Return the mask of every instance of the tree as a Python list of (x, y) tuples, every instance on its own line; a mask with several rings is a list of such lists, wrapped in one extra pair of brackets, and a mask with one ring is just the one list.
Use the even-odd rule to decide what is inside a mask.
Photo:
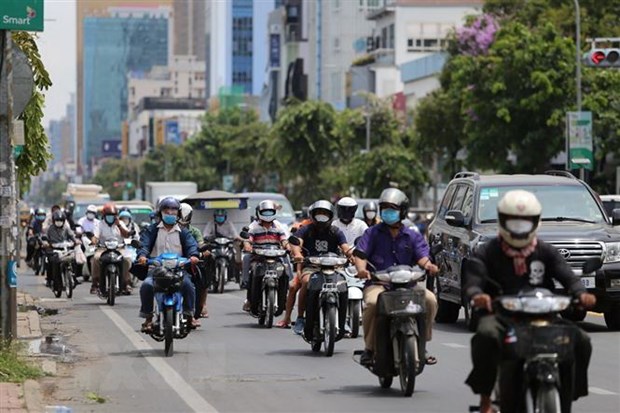
[(24, 150), (16, 161), (18, 186), (22, 192), (26, 192), (30, 186), (32, 176), (35, 176), (46, 170), (48, 161), (52, 159), (49, 149), (49, 141), (42, 124), (45, 99), (43, 92), (49, 88), (52, 84), (48, 73), (44, 66), (33, 33), (18, 31), (12, 33), (12, 39), (26, 55), (32, 67), (35, 86), (32, 97), (19, 118), (24, 122), (25, 138)]

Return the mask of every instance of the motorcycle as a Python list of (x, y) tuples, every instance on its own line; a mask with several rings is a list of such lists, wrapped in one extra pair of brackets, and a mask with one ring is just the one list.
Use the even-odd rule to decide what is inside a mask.
[(164, 341), (164, 351), (166, 357), (173, 357), (173, 343), (173, 339), (183, 339), (190, 333), (191, 329), (183, 312), (183, 296), (180, 290), (184, 275), (184, 268), (190, 264), (190, 260), (173, 253), (164, 253), (147, 261), (149, 265), (154, 265), (158, 267), (152, 272), (156, 306), (152, 332), (150, 336), (158, 342)]
[[(135, 261), (137, 257), (137, 249), (132, 245), (132, 241), (134, 241), (130, 238), (126, 238), (125, 237), (124, 242), (125, 247), (123, 253), (123, 257), (128, 258), (129, 258), (131, 262)], [(136, 286), (139, 280), (134, 274), (132, 277), (132, 286)]]
[(100, 257), (101, 268), (102, 273), (100, 278), (98, 294), (100, 298), (105, 298), (108, 305), (114, 306), (116, 297), (120, 293), (122, 285), (123, 263), (123, 255), (119, 250), (119, 241), (116, 239), (109, 239), (104, 242), (105, 250)]
[[(409, 266), (400, 265), (391, 267), (373, 274), (373, 279), (390, 285), (390, 289), (381, 293), (377, 301), (376, 310), (376, 344), (374, 360), (370, 365), (364, 365), (369, 371), (379, 377), (379, 383), (382, 388), (390, 388), (394, 376), (399, 376), (401, 390), (404, 396), (409, 397), (414, 393), (416, 376), (422, 373), (425, 364), (424, 358), (426, 342), (424, 321), (425, 313), (425, 293), (423, 289), (415, 289), (411, 286), (423, 281), (425, 277), (425, 272)], [(354, 360), (361, 364), (355, 356), (360, 356), (364, 351), (354, 351)]]
[(51, 253), (56, 255), (60, 263), (60, 269), (59, 273), (52, 282), (52, 289), (56, 298), (60, 298), (64, 290), (67, 298), (72, 298), (74, 286), (74, 272), (73, 268), (74, 256), (74, 243), (70, 241), (63, 241), (63, 242), (51, 244), (52, 251)]
[[(87, 261), (87, 266), (90, 274), (92, 268), (91, 263), (92, 258), (95, 254), (96, 250), (96, 245), (91, 242), (91, 238), (95, 235), (91, 233), (82, 233), (81, 240), (84, 247), (84, 253), (86, 257)], [(90, 279), (90, 275), (85, 275), (83, 272), (83, 277), (84, 281), (88, 281)]]
[[(272, 328), (274, 316), (280, 315), (284, 310), (288, 285), (288, 277), (286, 277), (284, 265), (282, 259), (288, 252), (277, 245), (262, 245), (253, 249), (252, 253), (260, 259), (254, 269), (254, 273), (251, 278), (253, 295), (252, 302), (258, 303), (252, 310), (257, 309), (258, 321), (258, 325), (264, 325), (268, 328)], [(257, 298), (260, 291), (260, 300)]]
[(209, 278), (209, 284), (211, 292), (224, 293), (224, 287), (228, 281), (234, 262), (234, 256), (233, 241), (224, 237), (216, 237), (211, 243), (211, 253), (213, 257), (215, 265), (215, 269)]
[(42, 239), (40, 234), (38, 234), (33, 237), (34, 247), (34, 252), (32, 258), (32, 264), (35, 275), (45, 275), (47, 264), (47, 256), (44, 252), (42, 248)]
[(348, 294), (347, 317), (347, 325), (351, 328), (350, 335), (351, 338), (357, 338), (359, 335), (359, 330), (361, 322), (362, 311), (363, 291), (365, 284), (365, 280), (357, 278), (357, 272), (354, 265), (350, 265), (345, 269), (344, 274), (347, 284)]
[(303, 334), (304, 340), (310, 343), (313, 352), (319, 352), (323, 345), (326, 357), (333, 356), (335, 343), (344, 337), (347, 305), (347, 288), (346, 281), (341, 271), (348, 262), (348, 258), (332, 253), (326, 253), (319, 256), (305, 258), (305, 262), (310, 265), (318, 267), (320, 269), (311, 275), (308, 286), (308, 293), (306, 313), (306, 322)]

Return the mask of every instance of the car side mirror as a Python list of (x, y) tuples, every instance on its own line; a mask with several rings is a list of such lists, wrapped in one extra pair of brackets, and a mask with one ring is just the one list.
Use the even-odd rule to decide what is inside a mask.
[(445, 218), (447, 224), (454, 227), (464, 227), (465, 225), (465, 218), (461, 210), (451, 210), (446, 213)]
[(141, 242), (138, 240), (135, 239), (131, 241), (130, 245), (135, 248), (138, 249), (142, 246)]
[(601, 259), (598, 257), (593, 257), (588, 259), (583, 263), (582, 270), (584, 275), (585, 274), (589, 274), (594, 272), (601, 268), (603, 263)]
[(300, 240), (298, 237), (291, 235), (288, 239), (289, 243), (296, 246), (300, 246), (301, 244)]
[(367, 260), (368, 257), (367, 254), (359, 249), (355, 248), (352, 253), (355, 257), (365, 260)]
[(612, 225), (615, 226), (620, 225), (620, 209), (617, 208), (612, 211)]

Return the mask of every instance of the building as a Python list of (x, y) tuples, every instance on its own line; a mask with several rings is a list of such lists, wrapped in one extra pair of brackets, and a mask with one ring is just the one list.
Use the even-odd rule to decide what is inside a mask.
[[(161, 17), (157, 23), (161, 26), (162, 20), (166, 20), (166, 32), (160, 27), (153, 32), (147, 28), (150, 27), (142, 16), (142, 24), (124, 25), (117, 19), (132, 19), (129, 15), (120, 16), (118, 7), (130, 6), (129, 10), (149, 10), (156, 15), (158, 11), (168, 13), (173, 0), (90, 0), (76, 2), (77, 36), (77, 149), (78, 175), (85, 173), (84, 167), (91, 163), (91, 158), (101, 154), (102, 141), (110, 137), (112, 141), (118, 139), (121, 119), (116, 116), (106, 116), (105, 121), (110, 121), (109, 132), (88, 138), (86, 134), (86, 118), (95, 123), (105, 120), (96, 113), (85, 114), (85, 100), (95, 93), (94, 86), (102, 86), (97, 83), (85, 87), (85, 74), (91, 81), (98, 78), (92, 75), (95, 70), (101, 75), (102, 70), (97, 70), (98, 66), (93, 59), (97, 58), (97, 62), (107, 58), (92, 48), (101, 40), (107, 46), (100, 48), (100, 52), (111, 53), (117, 57), (123, 53), (127, 56), (131, 56), (128, 51), (137, 50), (136, 56), (143, 56), (139, 49), (153, 49), (152, 45), (146, 43), (146, 38), (153, 42), (156, 35), (165, 40), (166, 49), (168, 46), (168, 28), (167, 18)], [(120, 65), (123, 62), (118, 61), (116, 66), (107, 65), (113, 74), (114, 81), (107, 86), (119, 86), (119, 95), (127, 93), (120, 78), (126, 79), (126, 73), (134, 68)], [(112, 98), (110, 95), (107, 102), (117, 108), (124, 105), (125, 100), (120, 96)], [(139, 64), (134, 56), (129, 66), (148, 66), (148, 64)], [(157, 60), (157, 64), (166, 65), (165, 57)], [(105, 40), (105, 36), (96, 36), (108, 32), (111, 38)], [(112, 90), (104, 87), (97, 91), (105, 90), (106, 94)], [(161, 43), (156, 49), (158, 55), (163, 45)], [(144, 27), (143, 32), (136, 31), (136, 27)], [(116, 19), (115, 24), (104, 19)], [(87, 48), (92, 53), (86, 58)], [(105, 72), (106, 76), (99, 76), (103, 79), (110, 74)], [(88, 34), (88, 45), (85, 41)], [(172, 52), (167, 50), (166, 56)], [(116, 114), (122, 110), (115, 110)], [(117, 126), (111, 125), (116, 122)]]
[(47, 132), (51, 148), (50, 148), (53, 158), (50, 162), (51, 166), (59, 165), (62, 167), (75, 164), (75, 138), (76, 134), (75, 109), (75, 94), (71, 94), (70, 101), (67, 105), (65, 114), (61, 120), (50, 120)]
[(217, 97), (220, 101), (223, 96), (230, 94), (237, 95), (256, 95), (260, 93), (264, 81), (263, 77), (265, 72), (268, 46), (268, 40), (266, 23), (269, 13), (282, 2), (278, 0), (232, 0), (228, 1), (207, 1), (206, 10), (207, 19), (206, 24), (206, 96), (211, 99)]
[(195, 56), (197, 60), (204, 62), (206, 49), (205, 42), (206, 0), (174, 0), (173, 7), (173, 41), (172, 54), (177, 56), (188, 55)]

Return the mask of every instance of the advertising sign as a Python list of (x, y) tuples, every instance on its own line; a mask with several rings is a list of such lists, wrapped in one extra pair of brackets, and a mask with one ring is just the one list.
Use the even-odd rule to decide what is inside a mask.
[(44, 23), (44, 0), (0, 0), (0, 29), (20, 31), (43, 31)]
[(583, 168), (593, 170), (593, 149), (592, 126), (592, 112), (567, 112), (567, 132), (569, 145), (570, 161), (570, 169), (578, 169)]
[(180, 145), (181, 143), (179, 131), (179, 126), (178, 121), (174, 120), (166, 121), (166, 142), (172, 144)]
[(104, 140), (102, 143), (102, 157), (109, 157), (120, 158), (122, 154), (122, 140)]
[(270, 66), (275, 68), (280, 66), (280, 34), (270, 34)]

